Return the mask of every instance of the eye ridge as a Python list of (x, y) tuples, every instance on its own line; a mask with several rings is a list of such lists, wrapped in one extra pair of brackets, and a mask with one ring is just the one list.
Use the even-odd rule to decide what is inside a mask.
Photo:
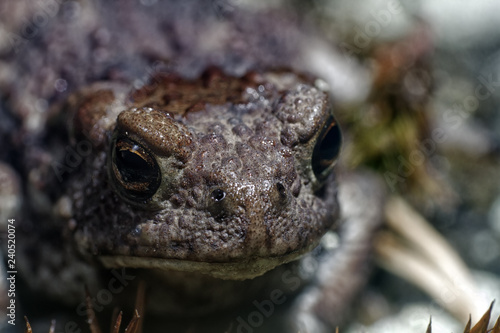
[(338, 124), (332, 116), (330, 117), (323, 127), (319, 136), (315, 147), (313, 151), (312, 160), (312, 166), (315, 176), (320, 180), (326, 179), (329, 174), (339, 155), (342, 143), (342, 136)]

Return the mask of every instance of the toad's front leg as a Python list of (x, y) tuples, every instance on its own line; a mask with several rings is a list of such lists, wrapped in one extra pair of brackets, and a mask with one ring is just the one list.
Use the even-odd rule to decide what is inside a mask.
[(322, 243), (325, 252), (317, 258), (317, 269), (315, 283), (309, 287), (297, 298), (290, 318), (295, 331), (304, 332), (329, 332), (345, 318), (346, 308), (366, 282), (368, 278), (374, 234), (381, 225), (385, 198), (382, 182), (373, 174), (349, 174), (339, 177), (340, 184), (338, 197), (341, 209), (342, 224), (339, 233), (338, 244), (332, 235), (327, 234)]

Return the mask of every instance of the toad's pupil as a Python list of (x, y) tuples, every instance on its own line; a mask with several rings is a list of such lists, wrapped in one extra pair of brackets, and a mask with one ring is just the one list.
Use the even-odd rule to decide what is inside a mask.
[(326, 177), (329, 170), (336, 160), (340, 152), (342, 141), (342, 135), (339, 127), (332, 117), (329, 122), (324, 126), (322, 133), (313, 153), (312, 162), (313, 170), (315, 174), (319, 179), (323, 179)]
[(154, 157), (146, 150), (141, 146), (133, 141), (128, 139), (118, 139), (115, 145), (115, 150), (113, 156), (113, 174), (119, 186), (119, 190), (124, 196), (133, 201), (142, 200), (146, 200), (152, 197), (158, 188), (161, 182), (161, 173), (158, 165)]
[(155, 171), (142, 157), (138, 155), (134, 146), (132, 150), (121, 150), (118, 155), (117, 162), (117, 166), (121, 174), (124, 181), (131, 182), (141, 182), (150, 181), (151, 177), (155, 177)]

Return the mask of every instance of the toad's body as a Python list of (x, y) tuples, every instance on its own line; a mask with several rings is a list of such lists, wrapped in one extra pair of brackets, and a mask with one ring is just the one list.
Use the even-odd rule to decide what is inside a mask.
[[(70, 119), (67, 139), (49, 131), (27, 133), (26, 125), (12, 135), (44, 139), (23, 156), (22, 176), (31, 181), (24, 188), (30, 196), (26, 203), (30, 209), (19, 231), (27, 236), (20, 247), (19, 267), (29, 285), (72, 303), (82, 299), (82, 283), (98, 290), (107, 287), (109, 269), (145, 280), (149, 287), (149, 310), (153, 313), (202, 314), (238, 306), (249, 306), (259, 299), (285, 300), (287, 293), (296, 292), (303, 280), (313, 280), (314, 284), (306, 292), (307, 297), (296, 300), (290, 311), (301, 315), (290, 320), (316, 326), (336, 322), (339, 306), (348, 300), (363, 279), (360, 272), (376, 221), (370, 221), (379, 208), (364, 201), (372, 189), (364, 183), (347, 180), (342, 196), (347, 203), (344, 213), (346, 224), (338, 248), (330, 243), (318, 246), (326, 232), (338, 232), (337, 187), (333, 170), (341, 144), (340, 131), (333, 117), (327, 93), (318, 88), (311, 78), (288, 71), (256, 70), (240, 76), (222, 63), (222, 70), (210, 68), (196, 74), (158, 70), (149, 80), (150, 84), (134, 88), (120, 80), (107, 79), (81, 86), (63, 103), (55, 103), (54, 110)], [(315, 248), (322, 259), (315, 259), (313, 269), (297, 270), (297, 259)], [(22, 102), (8, 101), (13, 114)], [(126, 306), (128, 292), (115, 296)], [(26, 92), (16, 86), (13, 96), (22, 97)], [(242, 55), (241, 63), (251, 67), (256, 66)], [(363, 202), (364, 212), (351, 202)]]

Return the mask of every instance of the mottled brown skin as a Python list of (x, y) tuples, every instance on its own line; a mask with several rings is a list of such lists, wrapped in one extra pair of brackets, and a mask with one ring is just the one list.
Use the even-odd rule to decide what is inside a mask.
[[(175, 77), (165, 77), (158, 81), (150, 96), (144, 97), (143, 90), (131, 93), (129, 101), (110, 101), (111, 91), (98, 90), (87, 96), (81, 108), (89, 110), (88, 99), (100, 104), (96, 96), (109, 104), (117, 103), (123, 106), (107, 113), (109, 118), (116, 117), (116, 124), (110, 122), (103, 139), (107, 142), (94, 142), (93, 153), (98, 159), (90, 158), (85, 173), (91, 168), (98, 171), (97, 177), (103, 182), (76, 183), (86, 190), (74, 204), (74, 217), (77, 222), (75, 237), (80, 251), (103, 257), (106, 266), (162, 267), (164, 260), (181, 260), (190, 264), (171, 262), (172, 266), (226, 279), (243, 279), (255, 277), (278, 265), (293, 259), (317, 245), (321, 236), (335, 224), (337, 212), (333, 179), (326, 183), (325, 197), (320, 197), (315, 193), (323, 184), (313, 172), (311, 162), (314, 148), (320, 139), (321, 129), (332, 116), (326, 94), (292, 73), (267, 73), (250, 75), (244, 79), (229, 77), (213, 69), (201, 80), (185, 81)], [(160, 176), (158, 188), (143, 198), (141, 189), (136, 189), (140, 197), (126, 194), (127, 182), (122, 179), (116, 165), (115, 147), (120, 140), (131, 140), (139, 144), (157, 163)], [(97, 119), (78, 109), (75, 122), (95, 131)], [(213, 263), (218, 266), (203, 266), (198, 263)], [(173, 91), (178, 97), (174, 101), (169, 95)], [(217, 193), (224, 197), (219, 200), (213, 196)], [(168, 87), (177, 84), (177, 91)], [(120, 264), (116, 263), (115, 256), (119, 256)], [(89, 207), (82, 211), (78, 206)]]
[[(332, 170), (335, 160), (330, 161), (321, 174), (316, 175), (312, 168), (313, 151), (323, 141), (324, 127), (337, 134), (327, 95), (302, 76), (289, 72), (251, 73), (242, 78), (228, 76), (215, 69), (210, 69), (198, 80), (183, 80), (174, 75), (163, 75), (153, 80), (153, 84), (125, 95), (119, 86), (97, 85), (70, 99), (70, 106), (75, 114), (73, 133), (76, 138), (92, 138), (92, 151), (79, 175), (74, 175), (68, 195), (72, 202), (72, 233), (77, 251), (108, 268), (128, 267), (146, 269), (162, 276), (150, 283), (159, 284), (175, 275), (181, 281), (187, 279), (170, 272), (179, 271), (188, 276), (188, 284), (193, 284), (192, 278), (203, 281), (203, 290), (209, 284), (225, 284), (224, 280), (242, 280), (255, 278), (280, 265), (293, 260), (317, 246), (322, 236), (336, 225), (338, 213), (334, 177), (326, 177)], [(140, 154), (156, 166), (159, 176), (153, 191), (122, 178), (116, 156), (131, 141), (141, 146)], [(227, 300), (218, 304), (204, 305), (205, 310), (227, 305)], [(233, 291), (231, 298), (234, 303), (239, 297)], [(239, 284), (227, 282), (230, 290)], [(195, 314), (199, 305), (187, 310)], [(172, 305), (162, 304), (161, 308), (171, 309)], [(211, 298), (220, 298), (220, 294), (214, 293)], [(198, 289), (187, 294), (202, 293)]]

